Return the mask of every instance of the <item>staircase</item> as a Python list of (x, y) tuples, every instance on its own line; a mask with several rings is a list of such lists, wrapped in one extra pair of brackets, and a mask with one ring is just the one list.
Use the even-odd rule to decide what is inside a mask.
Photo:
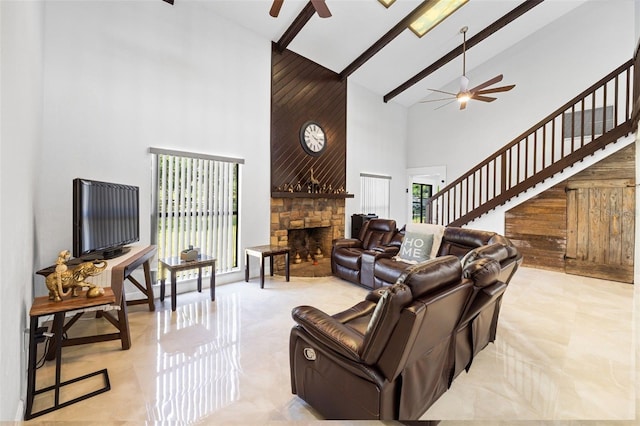
[(555, 111), (427, 200), (427, 222), (451, 226), (462, 226), (488, 212), (577, 162), (636, 130), (640, 108), (640, 56), (637, 51), (634, 58), (628, 61)]

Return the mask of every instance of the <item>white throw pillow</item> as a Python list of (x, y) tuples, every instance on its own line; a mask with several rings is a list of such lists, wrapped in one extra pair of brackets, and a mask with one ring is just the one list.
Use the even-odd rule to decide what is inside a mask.
[(407, 232), (414, 232), (424, 234), (433, 234), (434, 238), (433, 240), (433, 244), (430, 256), (431, 258), (435, 258), (439, 250), (445, 229), (445, 227), (441, 225), (434, 224), (416, 223), (411, 223), (406, 226)]
[(414, 264), (428, 260), (431, 258), (430, 256), (433, 244), (434, 236), (433, 234), (423, 234), (410, 232), (406, 232), (404, 236), (402, 244), (398, 253), (395, 259), (408, 263)]

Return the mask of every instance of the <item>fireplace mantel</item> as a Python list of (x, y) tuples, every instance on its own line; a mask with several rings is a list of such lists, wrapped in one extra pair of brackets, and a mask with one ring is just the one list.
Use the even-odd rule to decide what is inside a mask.
[(354, 198), (354, 194), (344, 193), (335, 194), (333, 193), (316, 193), (294, 192), (272, 192), (271, 197), (274, 198), (303, 198), (326, 199), (339, 199)]

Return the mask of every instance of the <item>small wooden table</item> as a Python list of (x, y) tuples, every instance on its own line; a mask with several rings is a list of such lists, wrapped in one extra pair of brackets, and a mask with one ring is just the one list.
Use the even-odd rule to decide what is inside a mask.
[(215, 301), (215, 266), (216, 258), (203, 254), (193, 261), (184, 261), (177, 257), (172, 257), (159, 260), (160, 266), (162, 270), (161, 274), (160, 289), (160, 300), (164, 302), (165, 292), (165, 288), (166, 270), (169, 270), (171, 275), (171, 306), (172, 312), (176, 310), (177, 299), (176, 282), (176, 273), (183, 270), (198, 269), (197, 288), (198, 292), (202, 292), (202, 268), (211, 266), (210, 289), (211, 301)]
[(264, 289), (264, 261), (265, 257), (270, 257), (270, 275), (274, 276), (274, 269), (273, 256), (278, 255), (285, 255), (285, 263), (286, 281), (290, 281), (290, 248), (287, 246), (261, 245), (263, 246), (258, 246), (245, 248), (246, 263), (245, 264), (245, 282), (249, 282), (249, 257), (252, 256), (258, 257), (260, 262), (260, 287)]
[[(67, 298), (60, 302), (49, 300), (48, 296), (44, 296), (35, 298), (29, 313), (30, 319), (28, 374), (26, 410), (24, 418), (28, 420), (110, 390), (110, 385), (107, 368), (72, 379), (61, 381), (61, 359), (63, 328), (65, 314), (69, 312), (82, 312), (88, 308), (96, 309), (105, 308), (116, 303), (116, 298), (111, 288), (107, 287), (103, 296), (92, 298), (86, 298), (86, 291), (81, 292), (79, 296)], [(40, 316), (54, 315), (53, 327), (52, 332), (53, 333), (56, 363), (55, 376), (55, 384), (36, 390), (37, 350), (36, 334)], [(61, 403), (60, 398), (60, 391), (62, 387), (84, 380), (97, 375), (102, 375), (105, 383), (101, 388)], [(34, 397), (38, 394), (54, 391), (54, 404), (50, 407), (33, 413), (33, 407)]]
[[(100, 314), (116, 328), (118, 332), (83, 337), (71, 338), (61, 340), (62, 346), (68, 346), (114, 340), (121, 340), (121, 346), (123, 350), (128, 350), (131, 345), (131, 339), (128, 318), (127, 306), (138, 304), (148, 304), (150, 312), (155, 310), (153, 290), (150, 274), (150, 260), (156, 253), (156, 246), (135, 246), (131, 248), (131, 253), (106, 261), (114, 265), (108, 267), (111, 275), (110, 282), (117, 303), (121, 307), (114, 316), (110, 311), (105, 311)], [(127, 279), (138, 288), (146, 297), (142, 299), (130, 301), (126, 299), (124, 285)], [(66, 333), (84, 314), (80, 312), (63, 324), (62, 333)], [(131, 274), (141, 266), (143, 267), (145, 283), (144, 288)], [(37, 271), (36, 273), (44, 277), (55, 271), (55, 265)], [(55, 345), (50, 345), (46, 358), (48, 360), (54, 359), (56, 349)], [(58, 329), (57, 321), (65, 321), (65, 315), (54, 317), (53, 331)], [(73, 267), (83, 261), (82, 259), (74, 259), (66, 264)]]
[[(156, 253), (156, 246), (149, 246), (132, 248), (132, 253), (106, 261), (111, 263), (119, 262), (113, 266), (109, 267), (111, 276), (110, 282), (116, 301), (120, 308), (114, 317), (109, 311), (101, 312), (104, 318), (117, 328), (118, 332), (77, 338), (72, 338), (61, 340), (63, 346), (69, 346), (113, 340), (121, 340), (121, 346), (123, 350), (128, 350), (131, 345), (131, 339), (128, 318), (127, 306), (138, 304), (148, 304), (150, 312), (155, 310), (153, 290), (150, 274), (150, 260)], [(130, 280), (147, 298), (132, 301), (126, 300), (124, 286), (125, 280)], [(145, 284), (144, 288), (132, 275), (133, 271), (139, 268), (142, 265), (144, 272)], [(63, 325), (63, 334), (83, 316), (81, 311)], [(45, 277), (56, 269), (54, 265), (35, 272), (39, 275)], [(50, 345), (46, 360), (52, 360), (55, 356), (55, 345)], [(56, 321), (65, 321), (65, 316), (54, 316), (53, 330), (57, 329)], [(83, 259), (74, 259), (66, 264), (72, 266), (80, 263)]]

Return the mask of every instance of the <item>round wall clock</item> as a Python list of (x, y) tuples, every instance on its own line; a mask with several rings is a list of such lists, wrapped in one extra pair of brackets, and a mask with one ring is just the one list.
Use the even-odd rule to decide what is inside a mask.
[(325, 149), (327, 145), (326, 135), (322, 127), (317, 122), (309, 121), (302, 125), (300, 132), (300, 143), (307, 154), (314, 156), (320, 156)]

